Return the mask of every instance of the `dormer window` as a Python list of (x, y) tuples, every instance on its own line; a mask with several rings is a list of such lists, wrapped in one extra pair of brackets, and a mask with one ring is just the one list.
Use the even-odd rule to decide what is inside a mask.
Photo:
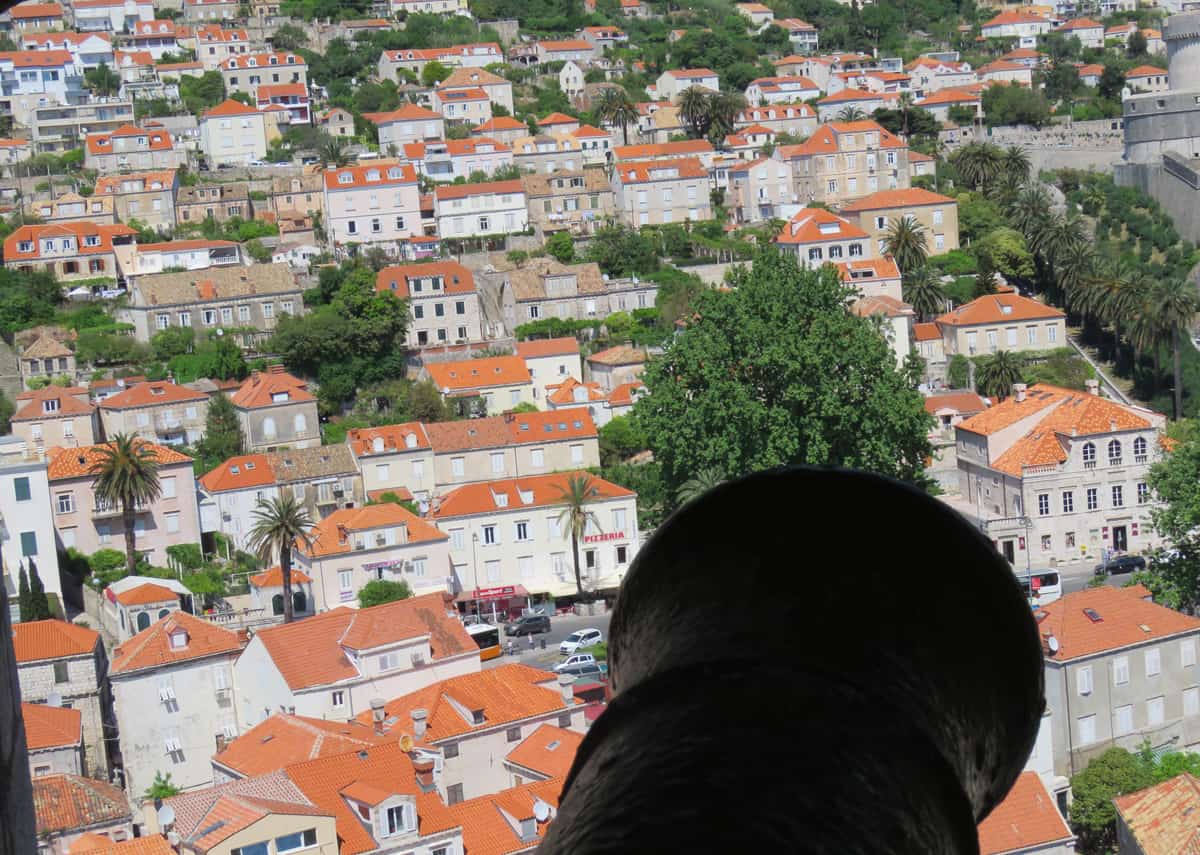
[(366, 172), (366, 181), (376, 181), (380, 180), (380, 171), (373, 169)]
[(170, 633), (170, 646), (172, 650), (181, 650), (187, 648), (188, 638), (188, 633), (182, 629), (178, 629)]
[(397, 167), (394, 167), (389, 169), (387, 174), (389, 179), (400, 179), (402, 174), (401, 169)]
[(59, 411), (59, 401), (56, 399), (50, 399), (43, 401), (43, 413), (51, 413)]
[(477, 710), (472, 710), (472, 722), (476, 725), (483, 725), (486, 721), (484, 710), (479, 709)]
[(505, 493), (494, 494), (494, 500), (497, 507), (503, 508), (508, 506), (508, 495)]
[(349, 184), (353, 182), (353, 177), (351, 173), (347, 172), (342, 172), (344, 173), (339, 173), (338, 178), (339, 183), (344, 184)]
[(84, 242), (85, 246), (91, 247), (100, 246), (100, 239), (98, 235), (86, 235), (84, 238)]
[(408, 805), (395, 805), (385, 809), (383, 817), (383, 832), (385, 836), (392, 836), (415, 830), (416, 826), (415, 817), (415, 811)]
[(19, 241), (18, 244), (18, 252), (25, 253), (32, 252), (34, 247), (32, 241)]
[(272, 393), (272, 402), (276, 403), (288, 401), (289, 397), (289, 393), (285, 391), (283, 392), (278, 392)]

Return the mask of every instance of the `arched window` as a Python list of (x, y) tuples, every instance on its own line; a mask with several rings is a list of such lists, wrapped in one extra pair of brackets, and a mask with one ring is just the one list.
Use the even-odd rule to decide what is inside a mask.
[(168, 609), (164, 609), (160, 610), (158, 614), (158, 620), (168, 616), (172, 612)]
[(1147, 452), (1147, 441), (1142, 437), (1136, 437), (1133, 443), (1133, 452), (1135, 456), (1135, 462), (1144, 462)]
[(305, 593), (301, 590), (293, 591), (293, 611), (297, 613), (304, 613), (307, 609), (307, 599)]
[(1082, 455), (1085, 467), (1092, 468), (1095, 466), (1096, 452), (1095, 446), (1093, 442), (1088, 442), (1083, 445), (1082, 451)]
[(1108, 444), (1107, 450), (1110, 465), (1116, 465), (1120, 464), (1122, 457), (1122, 445), (1119, 440), (1113, 439)]
[(294, 418), (294, 432), (298, 435), (303, 434), (307, 432), (307, 422), (304, 414), (297, 414)]
[(146, 629), (150, 626), (151, 620), (149, 612), (143, 611), (137, 614), (136, 623), (137, 629), (139, 632)]
[(284, 602), (282, 594), (275, 594), (272, 599), (272, 611), (273, 615), (282, 615), (284, 611)]
[(384, 442), (383, 438), (378, 436), (373, 439), (372, 444), (372, 450), (377, 453), (384, 451)]
[(263, 433), (266, 438), (275, 438), (277, 431), (275, 422), (272, 417), (267, 417), (263, 420), (262, 427)]

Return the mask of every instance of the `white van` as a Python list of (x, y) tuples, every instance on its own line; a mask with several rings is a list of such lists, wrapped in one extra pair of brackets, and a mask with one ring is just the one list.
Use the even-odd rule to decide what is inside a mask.
[(1019, 570), (1014, 571), (1029, 603), (1033, 607), (1046, 605), (1060, 599), (1062, 595), (1062, 587), (1059, 571), (1049, 569), (1034, 569), (1028, 572)]

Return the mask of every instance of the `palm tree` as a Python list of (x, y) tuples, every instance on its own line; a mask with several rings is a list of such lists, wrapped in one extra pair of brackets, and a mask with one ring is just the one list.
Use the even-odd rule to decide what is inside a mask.
[(710, 90), (697, 86), (691, 86), (684, 90), (679, 99), (679, 117), (690, 126), (694, 138), (702, 138), (706, 135), (710, 122)]
[(311, 550), (312, 544), (310, 533), (313, 523), (304, 507), (298, 503), (292, 493), (289, 491), (270, 500), (260, 499), (253, 514), (254, 523), (249, 535), (249, 544), (263, 563), (269, 566), (277, 554), (281, 572), (284, 618), (286, 624), (294, 619), (291, 581), (292, 551), (297, 544)]
[(726, 136), (734, 132), (738, 115), (746, 108), (746, 101), (742, 93), (732, 92), (722, 92), (710, 97), (709, 102), (709, 112), (708, 116), (710, 125), (708, 136), (722, 142)]
[(987, 397), (1005, 397), (1015, 383), (1021, 382), (1023, 362), (1018, 356), (1008, 351), (998, 351), (980, 368), (978, 380), (979, 391)]
[(835, 119), (839, 122), (855, 122), (867, 119), (867, 115), (861, 108), (854, 106), (845, 106), (837, 114)]
[(1087, 284), (1093, 275), (1095, 264), (1095, 253), (1090, 243), (1085, 241), (1073, 245), (1062, 255), (1058, 258), (1057, 264), (1058, 282), (1068, 308), (1073, 311), (1083, 313), (1087, 302)]
[(599, 497), (599, 491), (593, 482), (592, 476), (581, 472), (569, 476), (565, 487), (560, 488), (560, 496), (565, 505), (558, 519), (559, 530), (568, 532), (571, 537), (575, 577), (578, 597), (582, 600), (584, 595), (579, 558), (579, 544), (589, 527), (600, 528), (596, 514), (587, 508), (593, 500)]
[(1049, 194), (1039, 185), (1031, 185), (1025, 187), (1012, 201), (1006, 210), (1012, 224), (1025, 238), (1029, 245), (1035, 243), (1051, 214)]
[(109, 442), (97, 448), (97, 458), (89, 472), (97, 477), (93, 488), (97, 501), (120, 508), (124, 531), (127, 573), (131, 575), (135, 572), (137, 562), (135, 520), (138, 506), (146, 506), (158, 499), (161, 494), (161, 486), (158, 473), (158, 455), (153, 445), (130, 434), (116, 434)]
[(1182, 418), (1181, 334), (1189, 328), (1200, 306), (1195, 284), (1187, 279), (1156, 280), (1147, 290), (1147, 312), (1160, 334), (1159, 342), (1168, 344), (1172, 349), (1174, 394), (1174, 415), (1176, 420)]
[(946, 294), (936, 273), (928, 268), (922, 267), (905, 274), (902, 278), (902, 295), (905, 302), (912, 306), (917, 315), (923, 320), (938, 314), (946, 307)]
[(1003, 209), (1008, 209), (1026, 186), (1025, 180), (1006, 172), (1000, 174), (993, 184), (989, 191), (989, 197)]
[(1081, 218), (1076, 214), (1069, 214), (1061, 217), (1055, 216), (1050, 217), (1032, 243), (1032, 247), (1043, 256), (1048, 263), (1058, 265), (1062, 259), (1066, 258), (1074, 248), (1087, 243), (1088, 239), (1087, 231)]
[(902, 274), (911, 272), (924, 266), (928, 251), (928, 244), (924, 226), (914, 216), (907, 215), (891, 220), (885, 233), (883, 243), (884, 252), (895, 260)]
[(1001, 174), (1003, 165), (1003, 152), (998, 146), (988, 143), (973, 142), (963, 146), (952, 156), (951, 160), (964, 180), (976, 190), (981, 190), (992, 182)]
[(1020, 145), (1011, 145), (1002, 153), (1002, 173), (1016, 177), (1023, 181), (1028, 180), (1032, 165), (1028, 154)]
[(629, 145), (628, 126), (637, 123), (639, 116), (636, 106), (626, 91), (622, 88), (606, 88), (602, 91), (596, 110), (596, 114), (601, 121), (620, 126), (622, 130), (625, 145)]
[(695, 499), (724, 482), (726, 478), (724, 474), (718, 467), (707, 467), (697, 471), (678, 488), (676, 495), (678, 504), (682, 505)]
[(118, 73), (111, 69), (106, 63), (102, 63), (94, 69), (87, 70), (84, 75), (84, 85), (96, 95), (105, 96), (116, 95), (121, 86), (121, 79)]
[(1084, 211), (1089, 214), (1094, 216), (1099, 214), (1103, 209), (1106, 203), (1107, 198), (1103, 190), (1097, 184), (1092, 184), (1085, 189), (1082, 200), (1081, 205)]
[(346, 145), (339, 137), (331, 137), (320, 144), (319, 153), (323, 163), (339, 167), (346, 166), (349, 161), (349, 156)]
[(901, 113), (902, 123), (902, 134), (907, 139), (910, 116), (915, 102), (912, 93), (908, 91), (901, 92), (897, 100), (897, 106)]

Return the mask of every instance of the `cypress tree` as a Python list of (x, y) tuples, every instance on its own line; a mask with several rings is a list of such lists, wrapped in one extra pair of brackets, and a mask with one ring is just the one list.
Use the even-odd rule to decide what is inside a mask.
[(32, 614), (32, 620), (43, 620), (52, 618), (52, 614), (43, 584), (34, 561), (30, 557), (29, 566), (30, 607)]
[(19, 570), (19, 588), (18, 592), (19, 620), (25, 622), (32, 620), (32, 597), (30, 585), (27, 573), (22, 563)]

